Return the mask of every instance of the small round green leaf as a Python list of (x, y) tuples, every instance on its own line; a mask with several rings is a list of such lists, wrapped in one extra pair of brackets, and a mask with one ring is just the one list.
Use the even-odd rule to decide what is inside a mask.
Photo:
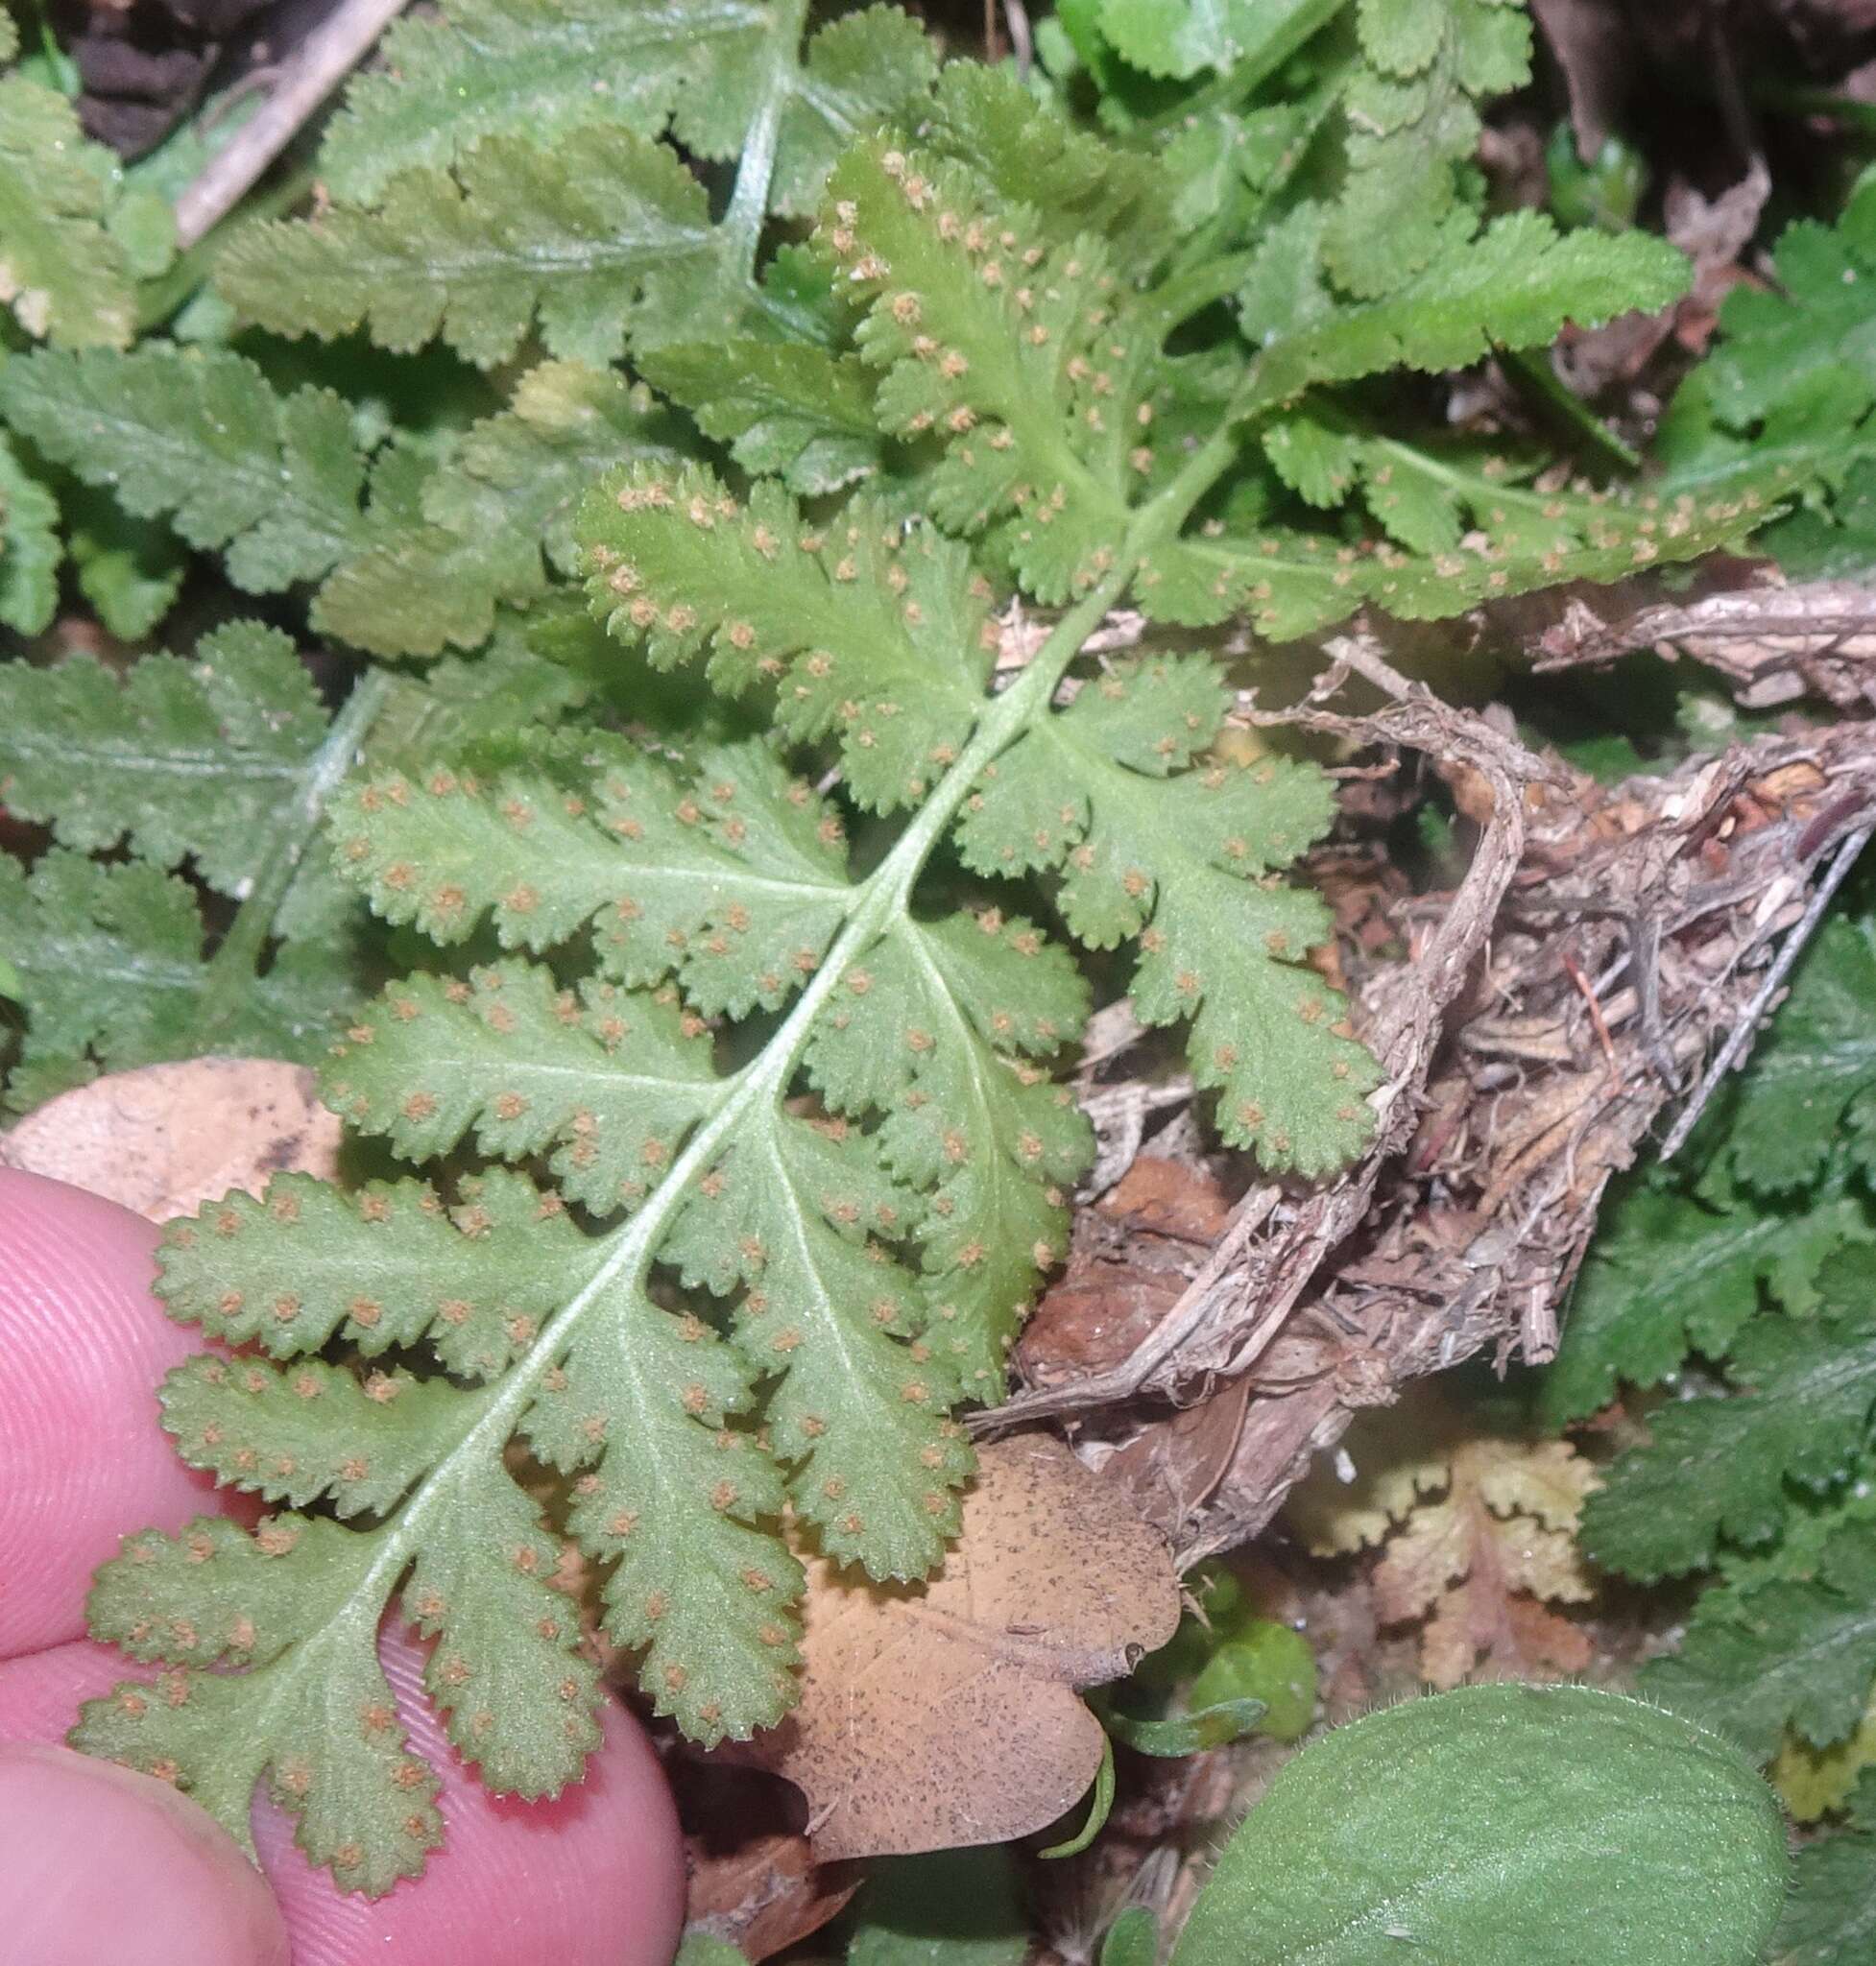
[(1735, 1746), (1691, 1723), (1625, 1696), (1579, 1687), (1476, 1686), (1386, 1709), (1332, 1733), (1287, 1766), (1229, 1845), (1181, 1936), (1172, 1966), (1400, 1966), (1408, 1959), (1464, 1966), (1747, 1966), (1772, 1930), (1786, 1891), (1787, 1860), (1783, 1823), (1772, 1793)]

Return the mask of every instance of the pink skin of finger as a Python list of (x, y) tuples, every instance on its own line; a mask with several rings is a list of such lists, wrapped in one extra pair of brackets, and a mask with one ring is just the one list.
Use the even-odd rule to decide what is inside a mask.
[[(127, 1211), (57, 1183), (0, 1169), (0, 1933), (34, 1966), (132, 1957), (149, 1966), (284, 1966), (289, 1939), (293, 1966), (665, 1966), (677, 1945), (685, 1900), (682, 1846), (670, 1795), (643, 1730), (616, 1706), (604, 1714), (606, 1739), (582, 1783), (541, 1804), (493, 1797), (453, 1753), (421, 1690), (422, 1648), (388, 1626), (381, 1652), (412, 1746), (439, 1770), (447, 1842), (423, 1874), (376, 1902), (342, 1893), (292, 1845), (290, 1820), (262, 1799), (252, 1826), (271, 1894), (228, 1834), (195, 1805), (154, 1780), (47, 1751), (64, 1736), (80, 1702), (148, 1672), (79, 1636), (91, 1567), (115, 1551), (118, 1536), (154, 1522), (171, 1528), (225, 1500), (179, 1463), (157, 1425), (154, 1387), (165, 1369), (196, 1347), (149, 1296), (156, 1232)], [(163, 1907), (180, 1904), (183, 1951), (161, 1951)]]

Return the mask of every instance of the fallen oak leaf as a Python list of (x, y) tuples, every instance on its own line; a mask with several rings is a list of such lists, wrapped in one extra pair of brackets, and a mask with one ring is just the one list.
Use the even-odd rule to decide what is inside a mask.
[(272, 1060), (206, 1057), (104, 1075), (37, 1106), (0, 1139), (0, 1164), (58, 1179), (113, 1200), (156, 1223), (188, 1213), (232, 1190), (257, 1195), (276, 1172), (295, 1171), (336, 1180), (342, 1123), (318, 1098), (315, 1074), (306, 1067)]
[(926, 1587), (880, 1587), (851, 1580), (825, 1559), (803, 1551), (808, 1572), (801, 1702), (787, 1720), (754, 1743), (753, 1757), (795, 1784), (806, 1797), (816, 1855), (824, 1861), (1008, 1841), (1047, 1826), (1083, 1796), (1100, 1767), (1106, 1734), (1075, 1690), (1119, 1678), (1173, 1636), (1180, 1614), (1178, 1582), (1166, 1544), (1115, 1488), (1085, 1469), (1063, 1444), (1048, 1436), (1022, 1436), (984, 1446), (956, 1546)]

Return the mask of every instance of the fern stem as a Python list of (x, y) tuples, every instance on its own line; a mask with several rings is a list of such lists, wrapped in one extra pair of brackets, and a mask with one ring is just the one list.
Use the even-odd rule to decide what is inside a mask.
[(782, 110), (789, 93), (789, 75), (798, 62), (801, 37), (806, 24), (806, 0), (777, 0), (777, 12), (770, 37), (767, 70), (760, 99), (745, 133), (734, 182), (721, 227), (727, 253), (743, 287), (754, 288), (756, 264), (769, 203)]
[(391, 680), (387, 673), (374, 669), (357, 683), (330, 726), (326, 737), (300, 778), (294, 804), (276, 832), (268, 854), (256, 871), (224, 939), (208, 963), (199, 1009), (199, 1033), (204, 1048), (213, 1050), (218, 1032), (238, 1008), (239, 998), (253, 988), (256, 972), (276, 919), (334, 790), (351, 768), (364, 736), (389, 699)]

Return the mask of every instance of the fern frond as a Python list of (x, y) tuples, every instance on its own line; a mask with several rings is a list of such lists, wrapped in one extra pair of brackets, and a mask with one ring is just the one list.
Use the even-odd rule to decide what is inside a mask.
[(1100, 241), (1091, 235), (1067, 247), (1048, 244), (1022, 207), (1002, 208), (962, 166), (876, 141), (851, 150), (830, 179), (820, 235), (852, 290), (870, 303), (856, 339), (863, 358), (882, 372), (876, 408), (883, 429), (908, 440), (930, 434), (945, 449), (920, 487), (925, 508), (949, 530), (991, 535), (1027, 590), (1051, 604), (1087, 590), (1112, 563), (1114, 542), (1125, 530), (1129, 455), (1142, 442), (1145, 380), (1156, 354), (1153, 339), (1115, 325), (1122, 290)]
[(487, 368), (511, 357), (535, 320), (551, 353), (597, 365), (616, 358), (629, 332), (668, 340), (706, 307), (714, 250), (706, 194), (670, 149), (626, 131), (601, 127), (572, 131), (550, 149), (517, 138), (491, 137), (460, 159), (452, 174), (423, 169), (395, 180), (375, 211), (338, 206), (314, 221), (280, 221), (245, 229), (218, 259), (217, 287), (246, 320), (284, 334), (337, 338), (363, 326), (380, 347), (409, 351), (438, 337), (467, 359)]
[(441, 465), (417, 446), (393, 446), (374, 464), (366, 523), (373, 544), (332, 569), (314, 599), (314, 625), (373, 654), (434, 656), (447, 644), (472, 649), (488, 639), (500, 605), (527, 606), (548, 589), (547, 567), (572, 570), (571, 510), (579, 496), (621, 453), (676, 463), (694, 442), (674, 417), (612, 371), (548, 360), (520, 376), (508, 409), (470, 426)]
[(318, 576), (366, 541), (360, 504), (366, 464), (353, 439), (349, 406), (335, 394), (309, 386), (278, 396), (255, 364), (226, 350), (180, 351), (152, 343), (131, 353), (37, 351), (0, 368), (0, 416), (41, 452), (93, 486), (108, 487), (126, 510), (138, 517), (165, 516), (190, 546), (223, 550), (228, 577), (247, 592), (270, 592)]
[(1787, 1481), (1819, 1492), (1843, 1475), (1867, 1438), (1876, 1391), (1875, 1316), (1868, 1298), (1868, 1252), (1853, 1248), (1830, 1259), (1817, 1280), (1824, 1308), (1801, 1320), (1766, 1312), (1748, 1323), (1734, 1341), (1726, 1371), (1741, 1392), (1672, 1404), (1651, 1415), (1651, 1443), (1624, 1457), (1622, 1476), (1589, 1503), (1584, 1522), (1584, 1546), (1597, 1562), (1648, 1581), (1712, 1563), (1721, 1536), (1747, 1546), (1767, 1542), (1781, 1527)]
[[(680, 4), (644, 11), (627, 25), (597, 30), (668, 64), (625, 85), (616, 104), (591, 87), (591, 23), (583, 6), (468, 5), (458, 19), (402, 30), (415, 57), (410, 84), (377, 77), (358, 89), (360, 108), (336, 125), (341, 178), (355, 193), (317, 219), (253, 228), (222, 256), (217, 284), (246, 318), (288, 334), (342, 335), (363, 324), (382, 347), (410, 349), (436, 336), (484, 367), (508, 358), (535, 318), (551, 353), (600, 364), (618, 355), (623, 339), (648, 347), (765, 311), (754, 277), (766, 216), (810, 208), (839, 147), (927, 87), (935, 63), (919, 29), (898, 10), (876, 8), (828, 24), (802, 45), (805, 0), (753, 1), (725, 12)], [(678, 141), (694, 156), (739, 159), (735, 187), (720, 223), (711, 224), (707, 195), (674, 149), (657, 140), (668, 113)], [(430, 134), (422, 103), (442, 92), (449, 98), (448, 137)], [(390, 159), (421, 156), (433, 160), (391, 170)], [(387, 129), (389, 148), (368, 141), (374, 125)]]
[(824, 531), (810, 528), (792, 500), (773, 486), (758, 484), (745, 507), (702, 468), (672, 478), (651, 466), (609, 476), (585, 507), (582, 536), (616, 630), (645, 643), (655, 663), (667, 666), (708, 649), (710, 683), (730, 694), (787, 672), (777, 698), (777, 723), (790, 737), (806, 742), (836, 731), (851, 793), (864, 805), (882, 812), (918, 802), (955, 755), (978, 711), (997, 644), (985, 582), (972, 574), (965, 551), (924, 531), (909, 551), (884, 511), (866, 500), (853, 503)]
[(234, 969), (235, 986), (218, 986), (196, 895), (186, 882), (146, 864), (108, 865), (55, 848), (28, 873), (10, 857), (0, 856), (0, 932), (21, 983), (26, 1023), (11, 1094), (21, 1104), (91, 1074), (222, 1049), (252, 1056), (304, 1058), (312, 1053), (355, 995), (356, 986), (345, 949), (289, 943), (264, 975)]
[(117, 165), (109, 153), (84, 139), (74, 107), (63, 95), (18, 75), (0, 76), (0, 300), (27, 334), (60, 348), (128, 347), (135, 328), (135, 295), (129, 254), (108, 228)]
[(1677, 1654), (1648, 1662), (1642, 1674), (1643, 1690), (1650, 1696), (1735, 1736), (1759, 1759), (1769, 1760), (1789, 1728), (1816, 1747), (1826, 1747), (1848, 1737), (1864, 1715), (1876, 1657), (1876, 1526), (1852, 1522), (1829, 1536), (1808, 1576), (1764, 1582), (1740, 1592), (1709, 1591), (1700, 1600)]
[(51, 622), (58, 603), (58, 570), (64, 555), (58, 529), (60, 511), (54, 493), (22, 462), (13, 448), (0, 436), (0, 624), (27, 636), (40, 633)]
[[(57, 844), (29, 872), (0, 858), (0, 928), (23, 984), (25, 1020), (12, 1097), (110, 1069), (226, 1050), (291, 1059), (310, 1055), (358, 992), (344, 923), (309, 917), (302, 935), (290, 923), (301, 855), (388, 687), (363, 683), (336, 722), (329, 722), (288, 637), (253, 623), (233, 623), (203, 638), (192, 660), (158, 655), (135, 664), (122, 683), (85, 656), (44, 670), (20, 661), (0, 666), (0, 799), (19, 817), (48, 826)], [(213, 948), (196, 889), (174, 872), (184, 867), (207, 888), (241, 901)], [(124, 848), (128, 865), (87, 858)]]
[(1373, 1061), (1344, 1024), (1339, 999), (1299, 959), (1328, 935), (1328, 918), (1315, 897), (1265, 881), (1321, 835), (1334, 813), (1329, 786), (1317, 772), (1278, 759), (1191, 768), (1218, 732), (1227, 700), (1215, 664), (1198, 657), (1114, 666), (1065, 709), (1029, 733), (986, 774), (957, 827), (965, 863), (989, 875), (1041, 867), (1061, 871), (1060, 906), (1071, 934), (1094, 949), (1137, 941), (1140, 952), (1132, 991), (1137, 1012), (1149, 1025), (1191, 1021), (1189, 1054), (1197, 1083), (1219, 1090), (1218, 1126), (1232, 1144), (1254, 1148), (1266, 1165), (1320, 1175), (1358, 1153), (1373, 1126), (1364, 1096), (1378, 1081)]
[(220, 893), (237, 896), (252, 882), (274, 817), (306, 773), (327, 732), (327, 717), (288, 636), (244, 622), (206, 635), (191, 659), (158, 654), (135, 663), (122, 680), (87, 656), (75, 656), (50, 669), (12, 662), (0, 667), (0, 798), (17, 817), (50, 826), (55, 841), (84, 852), (106, 851), (123, 843), (133, 856), (169, 871), (190, 858), (202, 878)]
[(373, 204), (395, 177), (411, 168), (446, 169), (490, 136), (524, 137), (551, 145), (587, 125), (606, 125), (655, 137), (674, 116), (677, 140), (696, 156), (719, 161), (738, 156), (750, 123), (770, 122), (782, 193), (778, 209), (797, 209), (790, 198), (812, 198), (829, 152), (854, 130), (884, 118), (929, 79), (933, 58), (916, 25), (896, 10), (878, 6), (824, 29), (810, 40), (805, 63), (795, 54), (805, 10), (791, 0), (741, 0), (731, 6), (685, 0), (624, 9), (579, 0), (457, 0), (431, 18), (397, 22), (385, 41), (385, 69), (355, 79), (321, 150), (321, 173), (333, 197), (347, 204)]
[(1449, 220), (1460, 206), (1459, 173), (1474, 156), (1481, 127), (1477, 103), (1522, 87), (1530, 78), (1531, 26), (1519, 0), (1359, 0), (1355, 15), (1363, 62), (1351, 78), (1344, 96), (1346, 180), (1327, 218), (1323, 238), (1324, 262), (1339, 287), (1364, 300), (1397, 289), (1440, 255)]

